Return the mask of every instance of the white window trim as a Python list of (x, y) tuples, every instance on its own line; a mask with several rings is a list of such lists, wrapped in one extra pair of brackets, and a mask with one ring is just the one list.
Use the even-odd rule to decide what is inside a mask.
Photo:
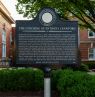
[[(2, 58), (5, 58), (6, 56), (6, 32), (4, 30), (2, 33)], [(4, 37), (3, 35), (4, 33)]]
[(92, 48), (88, 48), (88, 60), (91, 61), (95, 61), (95, 48), (93, 48), (94, 50), (94, 58), (89, 58), (89, 49), (90, 49)]
[(89, 32), (92, 30), (88, 29), (88, 38), (95, 38), (95, 33), (92, 31), (94, 35), (93, 36), (89, 36)]

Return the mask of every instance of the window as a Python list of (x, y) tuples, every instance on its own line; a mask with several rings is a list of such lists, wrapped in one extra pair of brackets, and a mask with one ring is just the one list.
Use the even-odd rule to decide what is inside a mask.
[(6, 32), (4, 30), (2, 33), (2, 58), (6, 57)]
[(95, 32), (94, 32), (89, 29), (88, 32), (88, 38), (95, 38)]
[(6, 57), (6, 44), (3, 44), (2, 47), (2, 57)]
[(89, 53), (88, 53), (89, 55), (89, 60), (95, 60), (95, 48), (89, 48), (88, 52), (89, 51)]

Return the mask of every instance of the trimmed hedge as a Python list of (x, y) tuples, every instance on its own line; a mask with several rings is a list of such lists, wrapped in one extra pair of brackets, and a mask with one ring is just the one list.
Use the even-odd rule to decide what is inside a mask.
[(63, 97), (95, 97), (95, 76), (90, 75), (85, 72), (76, 71), (68, 70), (63, 70), (65, 71), (61, 71), (60, 74), (60, 78), (59, 78), (57, 86), (60, 93), (60, 96)]
[(63, 72), (60, 68), (59, 70), (53, 70), (51, 73), (51, 86), (53, 90), (58, 90), (57, 85), (60, 78), (60, 74)]
[(83, 71), (88, 72), (89, 70), (89, 66), (86, 64), (82, 63), (78, 66), (74, 66), (76, 67), (71, 66), (67, 67), (69, 66), (65, 66), (61, 69), (71, 69), (75, 71)]
[[(70, 70), (72, 69), (63, 70), (59, 69), (61, 70), (53, 70), (51, 73), (52, 85), (52, 89), (54, 90), (58, 90), (60, 94), (60, 97), (95, 97), (95, 78), (94, 74), (93, 76), (86, 73), (87, 72), (76, 71)], [(43, 78), (44, 80), (44, 75), (42, 71), (38, 69), (32, 69), (26, 68), (28, 69), (13, 69), (9, 70), (11, 69), (0, 70), (0, 91), (38, 91), (43, 90), (43, 85), (44, 84), (43, 80), (44, 82)]]
[(0, 70), (0, 91), (32, 91), (30, 90), (35, 91), (42, 90), (43, 88), (43, 77), (44, 75), (42, 71), (37, 69), (38, 70), (30, 69), (13, 69), (11, 70), (8, 69), (4, 70)]

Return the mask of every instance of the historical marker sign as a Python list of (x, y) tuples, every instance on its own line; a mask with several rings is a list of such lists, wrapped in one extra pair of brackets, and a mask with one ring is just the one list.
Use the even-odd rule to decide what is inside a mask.
[(53, 9), (49, 8), (43, 8), (39, 13), (35, 19), (33, 20), (27, 21), (29, 20), (20, 20), (16, 21), (16, 66), (24, 66), (41, 65), (45, 65), (45, 64), (50, 65), (59, 64), (57, 65), (68, 64), (66, 65), (71, 64), (78, 65), (79, 60), (78, 57), (78, 25), (77, 21), (63, 21), (60, 19), (59, 18)]

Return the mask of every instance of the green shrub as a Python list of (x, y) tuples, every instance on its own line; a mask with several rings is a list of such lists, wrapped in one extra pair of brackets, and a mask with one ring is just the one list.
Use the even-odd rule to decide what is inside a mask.
[(94, 64), (88, 63), (90, 64), (86, 64), (89, 68), (90, 69), (95, 69), (95, 62)]
[(87, 65), (89, 68), (90, 69), (95, 69), (95, 61), (84, 61), (83, 63)]
[[(72, 69), (63, 70), (59, 69), (61, 70), (53, 70), (51, 73), (52, 85), (52, 89), (58, 90), (60, 93), (60, 97), (95, 97), (95, 78), (94, 74), (93, 76), (86, 73), (87, 72), (76, 71), (70, 70)], [(7, 69), (5, 70), (0, 70), (0, 91), (38, 91), (43, 90), (43, 83), (44, 83), (43, 81), (44, 75), (42, 71), (38, 69), (10, 69), (12, 70)]]
[(9, 70), (5, 69), (7, 70), (0, 70), (0, 91), (32, 91), (30, 90), (34, 91), (43, 89), (43, 76), (44, 76), (42, 71), (41, 71), (37, 69), (38, 70), (30, 69), (15, 69)]
[(79, 68), (80, 71), (89, 71), (89, 67), (85, 64), (81, 64)]
[(57, 85), (59, 92), (60, 90), (61, 97), (95, 97), (95, 76), (92, 76), (86, 73), (87, 72), (75, 71), (69, 70), (65, 70), (61, 72), (60, 78), (58, 82), (58, 85)]
[(57, 87), (58, 81), (60, 77), (60, 75), (62, 71), (61, 69), (57, 70), (53, 70), (51, 73), (51, 86), (53, 90), (57, 90)]

